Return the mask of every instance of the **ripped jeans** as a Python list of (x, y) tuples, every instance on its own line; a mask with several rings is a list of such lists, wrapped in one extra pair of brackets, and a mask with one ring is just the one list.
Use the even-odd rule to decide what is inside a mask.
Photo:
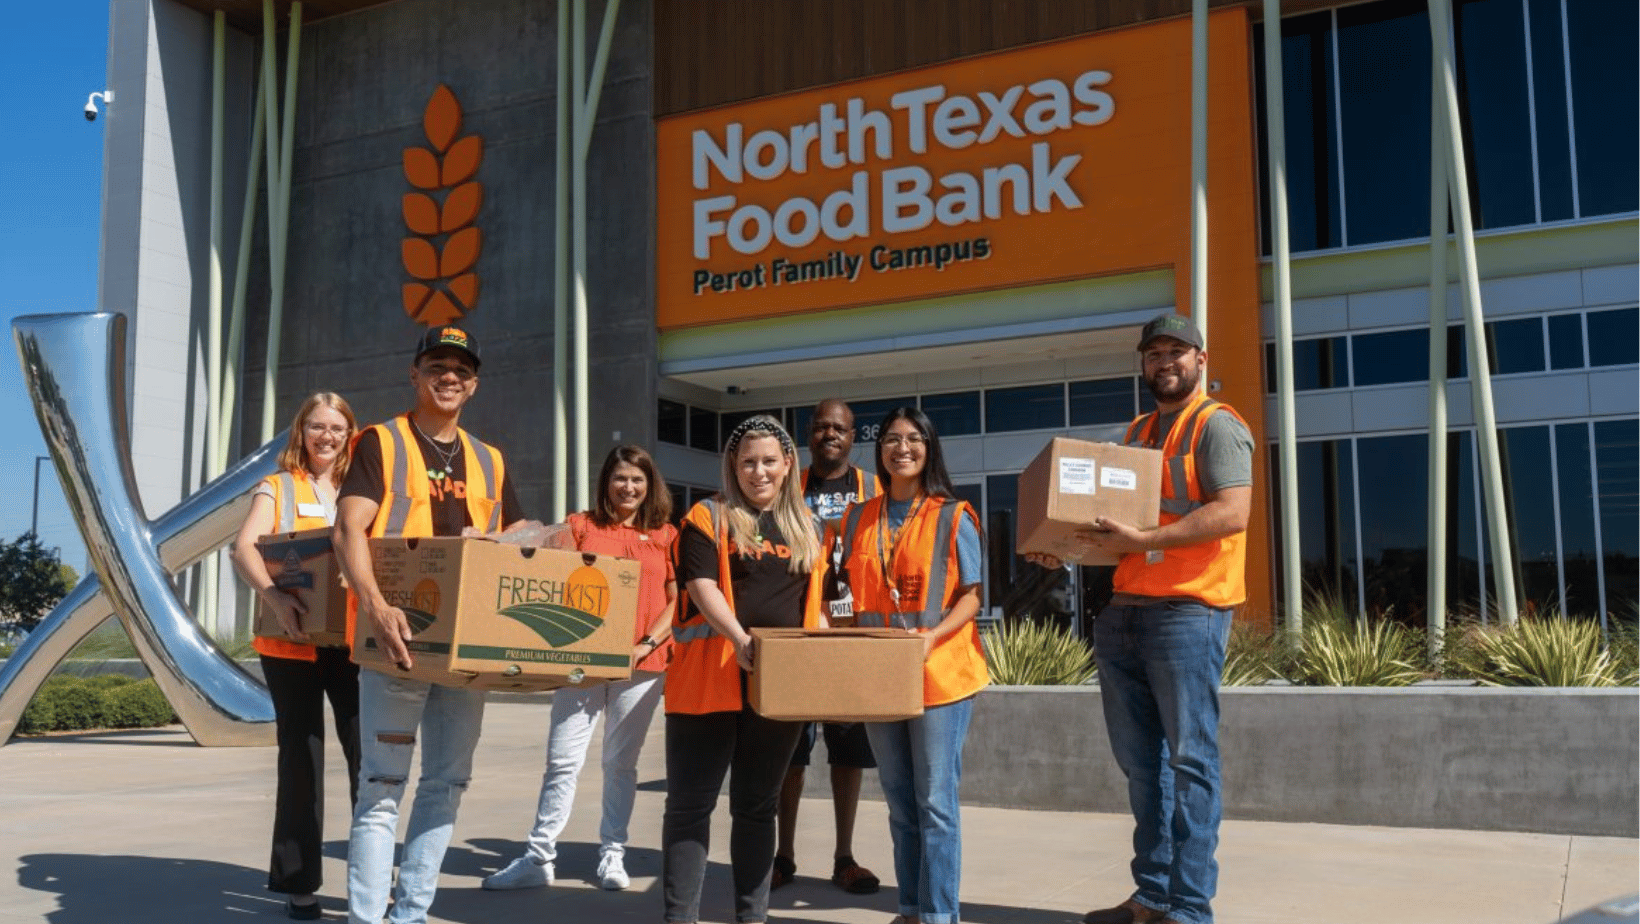
[(395, 924), (423, 924), (435, 895), (441, 867), (461, 798), (470, 780), (473, 757), (480, 732), (485, 699), (483, 691), (438, 686), (361, 669), (359, 726), (361, 761), (358, 797), (350, 835), (348, 859), (349, 921), (353, 924), (380, 924), (386, 914), (400, 806), (418, 739), (423, 748), (420, 778), (406, 831), (391, 921)]

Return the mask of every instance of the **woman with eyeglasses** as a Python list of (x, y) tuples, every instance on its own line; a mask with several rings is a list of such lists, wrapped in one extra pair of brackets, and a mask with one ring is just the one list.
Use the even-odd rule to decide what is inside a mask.
[(731, 815), (730, 851), (737, 922), (748, 924), (765, 921), (776, 840), (776, 810), (781, 784), (804, 724), (765, 719), (750, 709), (745, 693), (746, 671), (753, 669), (752, 627), (815, 627), (823, 624), (822, 589), (826, 567), (821, 548), (821, 526), (802, 498), (795, 445), (779, 422), (759, 414), (739, 424), (727, 437), (722, 458), (722, 494), (694, 506), (683, 521), (675, 552), (677, 577), (683, 588), (673, 631), (674, 653), (667, 675), (666, 756), (668, 786), (662, 832), (665, 920), (671, 924), (692, 924), (698, 920), (700, 895), (707, 862), (711, 816), (727, 772)]
[(894, 626), (921, 633), (924, 643), (924, 714), (918, 718), (866, 725), (888, 808), (898, 893), (898, 924), (954, 924), (958, 921), (961, 852), (959, 789), (962, 751), (976, 693), (990, 681), (975, 622), (981, 605), (983, 540), (976, 511), (955, 496), (933, 423), (917, 408), (899, 407), (889, 412), (879, 429), (875, 470), (886, 492), (849, 508), (841, 525), (847, 577), (860, 627)]
[(318, 920), (323, 916), (315, 894), (320, 886), (323, 806), (324, 704), (329, 699), (335, 731), (348, 765), (350, 805), (356, 800), (359, 764), (358, 717), (358, 667), (350, 661), (347, 647), (315, 647), (300, 629), (299, 618), (306, 608), (301, 598), (276, 587), (255, 544), (262, 535), (333, 526), (338, 490), (349, 466), (356, 421), (347, 401), (335, 393), (319, 392), (305, 400), (292, 421), (286, 446), (278, 457), (279, 472), (266, 478), (253, 490), (250, 511), (233, 545), (232, 560), (238, 573), (275, 617), (286, 638), (256, 637), (253, 642), (275, 710), (278, 752), (276, 798), (268, 889), (287, 895), (286, 915), (295, 920)]

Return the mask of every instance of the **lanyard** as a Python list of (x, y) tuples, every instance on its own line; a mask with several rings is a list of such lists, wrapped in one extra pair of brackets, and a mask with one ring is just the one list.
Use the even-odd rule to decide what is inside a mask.
[(928, 496), (922, 493), (909, 511), (899, 530), (895, 532), (891, 540), (885, 536), (890, 527), (888, 512), (889, 499), (885, 497), (882, 510), (881, 523), (877, 537), (877, 550), (884, 581), (888, 586), (896, 614), (900, 612), (901, 595), (895, 581), (890, 564), (897, 556), (900, 543), (909, 527), (916, 519)]

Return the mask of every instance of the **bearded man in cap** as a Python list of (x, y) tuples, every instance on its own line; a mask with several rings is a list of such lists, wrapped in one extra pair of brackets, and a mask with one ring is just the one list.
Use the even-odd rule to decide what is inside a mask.
[[(461, 536), (468, 526), (490, 534), (523, 521), (501, 453), (458, 427), (462, 410), (477, 390), (480, 361), (477, 339), (459, 327), (430, 328), (418, 342), (409, 373), (415, 392), (415, 409), (361, 432), (338, 501), (334, 546), (350, 590), (350, 643), (357, 624), (365, 621), (390, 662), (408, 670), (414, 663), (407, 642), (413, 635), (404, 611), (386, 601), (375, 579), (368, 537)], [(392, 924), (425, 924), (460, 801), (468, 784), (484, 708), (484, 691), (438, 685), (397, 675), (392, 666), (360, 672), (360, 729), (361, 763), (358, 796), (350, 837), (348, 861), (349, 920), (354, 924), (380, 924), (387, 911), (399, 811), (419, 733), (423, 743), (421, 771), (393, 897)]]
[[(1124, 443), (1161, 449), (1164, 459), (1159, 525), (1151, 530), (1103, 517), (1078, 534), (1088, 548), (1121, 555), (1112, 600), (1093, 623), (1104, 716), (1114, 755), (1128, 782), (1130, 806), (1135, 819), (1132, 897), (1114, 907), (1089, 911), (1084, 924), (1211, 924), (1218, 869), (1215, 858), (1221, 814), (1218, 689), (1234, 607), (1245, 601), (1245, 534), (1251, 506), (1253, 440), (1246, 424), (1230, 407), (1207, 396), (1203, 383), (1208, 357), (1202, 333), (1192, 319), (1168, 312), (1145, 324), (1138, 346), (1143, 377), (1158, 407), (1129, 424)], [(1054, 568), (1061, 563), (1049, 556), (1032, 555), (1032, 559)]]

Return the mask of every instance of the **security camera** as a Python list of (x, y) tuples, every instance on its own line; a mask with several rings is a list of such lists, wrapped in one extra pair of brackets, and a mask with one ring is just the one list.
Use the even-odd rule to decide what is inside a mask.
[(114, 91), (110, 90), (90, 93), (84, 111), (84, 115), (87, 121), (95, 121), (99, 113), (96, 102), (100, 99), (106, 104), (111, 104), (114, 100)]

